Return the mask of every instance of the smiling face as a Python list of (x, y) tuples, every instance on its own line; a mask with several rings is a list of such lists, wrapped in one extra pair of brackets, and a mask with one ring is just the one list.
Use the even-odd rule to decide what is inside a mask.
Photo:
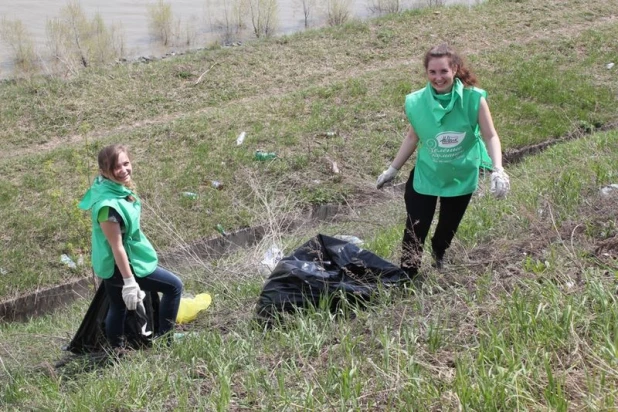
[(118, 155), (117, 161), (113, 168), (112, 173), (113, 174), (112, 179), (121, 184), (126, 185), (131, 181), (132, 166), (129, 158), (126, 152), (122, 151)]
[(446, 56), (442, 57), (433, 57), (428, 60), (426, 72), (431, 86), (435, 89), (437, 93), (447, 93), (451, 91), (454, 81), (457, 67), (451, 67), (451, 59)]
[(120, 184), (127, 186), (131, 186), (132, 166), (127, 149), (122, 145), (112, 145), (104, 148), (99, 154), (99, 166), (101, 174), (105, 177)]

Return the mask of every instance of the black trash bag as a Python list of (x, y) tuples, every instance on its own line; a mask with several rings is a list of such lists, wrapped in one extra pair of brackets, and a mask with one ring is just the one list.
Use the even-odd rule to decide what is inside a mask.
[(271, 319), (281, 312), (292, 312), (298, 309), (318, 305), (321, 299), (329, 299), (330, 309), (335, 310), (343, 299), (357, 303), (366, 303), (382, 287), (399, 286), (410, 281), (406, 273), (400, 268), (372, 253), (346, 241), (320, 234), (299, 247), (291, 256), (287, 256), (280, 260), (267, 280), (260, 295), (257, 306), (258, 319), (263, 321)]
[[(109, 306), (109, 299), (105, 291), (105, 287), (102, 283), (98, 289), (79, 328), (74, 337), (65, 349), (75, 354), (86, 354), (102, 352), (110, 348), (105, 333), (105, 321)], [(160, 299), (157, 292), (145, 292), (145, 297), (143, 301), (143, 310), (128, 311), (125, 320), (125, 348), (146, 348), (152, 346), (152, 339), (159, 330), (158, 315)]]

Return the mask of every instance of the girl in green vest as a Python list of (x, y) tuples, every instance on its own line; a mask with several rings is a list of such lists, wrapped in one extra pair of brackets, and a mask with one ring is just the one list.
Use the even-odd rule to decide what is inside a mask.
[(377, 188), (394, 179), (399, 170), (412, 154), (418, 149), (415, 166), (412, 170), (405, 191), (405, 201), (407, 213), (406, 228), (404, 233), (401, 266), (410, 277), (415, 277), (420, 266), (423, 246), (432, 222), (438, 199), (440, 203), (438, 222), (431, 243), (435, 267), (442, 269), (445, 252), (449, 247), (472, 196), (478, 185), (479, 167), (492, 169), (490, 191), (498, 198), (505, 198), (510, 188), (509, 179), (502, 166), (502, 156), (500, 140), (496, 132), (486, 99), (487, 95), (485, 91), (476, 87), (477, 79), (464, 63), (462, 58), (447, 44), (432, 47), (425, 55), (424, 62), (428, 83), (425, 87), (406, 96), (404, 109), (410, 124), (407, 134), (392, 164), (377, 178)]
[(106, 335), (112, 347), (121, 347), (123, 342), (125, 319), (127, 310), (135, 310), (145, 296), (143, 290), (163, 293), (159, 308), (159, 335), (167, 334), (174, 328), (183, 288), (183, 284), (177, 276), (158, 266), (158, 257), (153, 247), (140, 229), (141, 203), (135, 192), (135, 188), (132, 178), (132, 167), (127, 147), (117, 144), (103, 148), (98, 155), (98, 162), (100, 173), (79, 204), (80, 209), (91, 211), (92, 223), (92, 263), (95, 274), (102, 279), (110, 304), (105, 323)]

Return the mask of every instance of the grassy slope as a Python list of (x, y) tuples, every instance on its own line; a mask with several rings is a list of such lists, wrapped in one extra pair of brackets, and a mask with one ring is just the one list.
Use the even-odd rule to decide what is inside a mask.
[[(452, 262), (444, 273), (435, 273), (426, 262), (425, 283), (413, 293), (393, 290), (351, 319), (334, 317), (321, 310), (291, 317), (286, 326), (264, 331), (251, 327), (253, 307), (264, 279), (253, 272), (262, 250), (247, 250), (221, 260), (187, 267), (185, 282), (193, 293), (208, 291), (213, 295), (213, 306), (188, 327), (197, 334), (172, 347), (135, 352), (116, 365), (94, 367), (78, 360), (59, 370), (51, 365), (62, 356), (59, 349), (77, 328), (88, 302), (82, 301), (65, 310), (24, 324), (1, 325), (0, 352), (2, 358), (0, 407), (33, 410), (172, 410), (300, 410), (613, 410), (618, 400), (617, 345), (618, 340), (615, 280), (618, 237), (615, 203), (618, 195), (602, 196), (598, 187), (617, 180), (618, 132), (596, 134), (556, 147), (511, 168), (513, 191), (506, 201), (476, 195), (449, 256)], [(394, 259), (399, 247), (403, 216), (402, 200), (397, 196), (346, 221), (316, 229), (327, 234), (343, 233), (362, 235), (369, 250)], [(312, 235), (305, 230), (282, 240), (288, 249)]]
[[(0, 296), (7, 297), (89, 272), (85, 268), (69, 273), (59, 262), (59, 254), (86, 255), (89, 241), (88, 217), (74, 207), (96, 170), (93, 159), (98, 147), (111, 142), (127, 142), (133, 149), (138, 184), (146, 205), (144, 221), (148, 234), (161, 251), (213, 234), (216, 222), (230, 229), (263, 221), (257, 197), (266, 188), (278, 188), (281, 202), (295, 206), (332, 201), (352, 202), (360, 196), (374, 196), (373, 179), (395, 154), (405, 125), (401, 109), (404, 94), (424, 83), (419, 61), (427, 46), (446, 39), (466, 53), (490, 95), (492, 110), (506, 150), (557, 137), (583, 126), (607, 124), (616, 120), (615, 102), (616, 80), (614, 72), (605, 69), (605, 63), (618, 59), (611, 42), (618, 33), (612, 1), (550, 1), (539, 5), (534, 2), (490, 2), (479, 7), (416, 11), (377, 20), (248, 44), (240, 48), (211, 50), (149, 64), (124, 65), (96, 72), (86, 72), (73, 79), (35, 79), (1, 85), (0, 134), (3, 150), (0, 156), (0, 218), (5, 224), (2, 234)], [(251, 153), (259, 148), (276, 151), (281, 159), (270, 163), (253, 162)], [(342, 175), (331, 175), (326, 157), (338, 162)], [(243, 146), (235, 147), (235, 137), (243, 129), (249, 134)], [(227, 189), (216, 192), (209, 184), (214, 179), (223, 181)], [(198, 192), (201, 197), (195, 202), (181, 196), (182, 191)], [(209, 69), (200, 83), (195, 85), (198, 76)], [(337, 131), (336, 137), (326, 137), (327, 131)]]

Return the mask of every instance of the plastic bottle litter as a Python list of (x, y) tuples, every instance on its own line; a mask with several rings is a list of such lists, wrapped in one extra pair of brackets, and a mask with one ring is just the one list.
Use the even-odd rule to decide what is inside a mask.
[(212, 299), (210, 295), (206, 293), (202, 293), (192, 298), (186, 297), (181, 298), (176, 321), (178, 324), (182, 324), (190, 322), (197, 318), (198, 313), (206, 309), (210, 306)]
[(183, 192), (182, 194), (183, 196), (194, 200), (198, 198), (198, 195), (196, 193), (190, 192)]
[(66, 254), (62, 254), (60, 257), (60, 262), (68, 266), (69, 268), (74, 269), (76, 268), (76, 263), (67, 255)]
[(246, 136), (246, 132), (244, 131), (238, 135), (238, 136), (236, 140), (236, 144), (239, 145), (241, 145), (244, 141)]
[(254, 155), (254, 159), (259, 161), (263, 161), (275, 159), (277, 157), (276, 153), (272, 152), (266, 152), (259, 150), (257, 150)]
[(227, 236), (228, 233), (226, 232), (224, 228), (221, 224), (217, 224), (215, 228), (221, 235), (226, 236)]
[(222, 190), (224, 185), (223, 184), (222, 182), (216, 180), (212, 180), (214, 181), (211, 181), (211, 186), (216, 189), (218, 190)]

